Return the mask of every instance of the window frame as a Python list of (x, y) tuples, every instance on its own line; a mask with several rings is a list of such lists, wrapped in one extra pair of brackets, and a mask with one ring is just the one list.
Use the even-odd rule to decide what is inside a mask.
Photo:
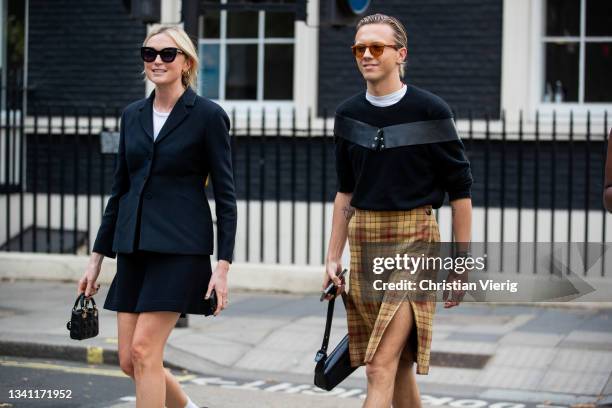
[[(532, 53), (530, 97), (532, 104), (536, 109), (545, 114), (550, 114), (554, 111), (568, 116), (571, 110), (576, 114), (585, 115), (589, 112), (595, 115), (602, 115), (607, 111), (612, 112), (612, 102), (584, 102), (585, 82), (585, 52), (587, 43), (604, 42), (612, 42), (612, 36), (590, 37), (586, 36), (586, 0), (580, 0), (580, 21), (579, 36), (568, 37), (546, 36), (546, 12), (547, 0), (537, 0), (531, 2), (532, 7), (531, 11), (532, 43)], [(547, 103), (543, 100), (545, 81), (546, 60), (545, 56), (547, 43), (556, 41), (564, 43), (577, 43), (579, 47), (579, 68), (578, 101), (557, 103), (553, 101)]]
[[(219, 38), (212, 39), (203, 37), (203, 15), (198, 16), (198, 53), (202, 44), (219, 45), (219, 87), (218, 98), (212, 100), (225, 106), (235, 107), (241, 109), (251, 106), (260, 107), (265, 104), (266, 107), (290, 108), (294, 105), (295, 95), (294, 77), (291, 82), (293, 99), (280, 100), (276, 99), (264, 99), (265, 71), (265, 46), (271, 44), (286, 44), (293, 45), (293, 52), (294, 76), (295, 78), (295, 63), (296, 31), (293, 37), (265, 37), (266, 13), (273, 12), (262, 9), (258, 10), (258, 32), (256, 38), (227, 38), (227, 25), (228, 11), (237, 11), (233, 9), (228, 9), (220, 8), (219, 33)], [(256, 99), (226, 99), (227, 45), (238, 44), (242, 45), (253, 44), (257, 45), (257, 94)], [(226, 4), (227, 0), (221, 0), (221, 4)], [(198, 92), (202, 84), (198, 82)]]

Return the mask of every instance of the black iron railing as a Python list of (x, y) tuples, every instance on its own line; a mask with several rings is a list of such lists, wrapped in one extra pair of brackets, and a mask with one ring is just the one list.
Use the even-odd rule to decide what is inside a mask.
[[(595, 117), (587, 113), (579, 122), (573, 114), (563, 117), (555, 113), (544, 118), (536, 112), (528, 118), (521, 111), (512, 122), (502, 113), (499, 119), (467, 112), (455, 118), (473, 171), (474, 236), (476, 241), (491, 242), (549, 241), (554, 242), (612, 242), (609, 226), (610, 216), (602, 209), (602, 192), (608, 125), (608, 113)], [(29, 106), (26, 115), (21, 115), (21, 103), (10, 103), (11, 109), (3, 109), (0, 151), (0, 185), (4, 226), (0, 231), (0, 249), (7, 251), (89, 253), (110, 190), (115, 162), (112, 146), (116, 142), (120, 110), (107, 108)], [(332, 118), (324, 111), (323, 117), (312, 117), (311, 112), (231, 111), (234, 173), (239, 207), (239, 225), (235, 259), (247, 262), (321, 264), (324, 260), (331, 222), (331, 208), (336, 189)], [(447, 238), (452, 236), (450, 219), (444, 208), (436, 213)]]

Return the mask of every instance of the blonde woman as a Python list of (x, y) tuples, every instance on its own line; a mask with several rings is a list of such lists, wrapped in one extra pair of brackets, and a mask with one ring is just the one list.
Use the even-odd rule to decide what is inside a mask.
[[(337, 109), (334, 126), (338, 188), (334, 204), (332, 228), (323, 287), (331, 280), (342, 290), (343, 282), (336, 276), (341, 269), (341, 258), (347, 237), (350, 245), (350, 287), (346, 303), (349, 334), (349, 349), (352, 366), (366, 365), (367, 395), (364, 406), (368, 408), (417, 408), (421, 406), (414, 370), (419, 374), (428, 374), (435, 301), (422, 301), (396, 295), (388, 291), (379, 299), (371, 296), (372, 268), (364, 265), (361, 258), (368, 252), (367, 244), (393, 244), (434, 243), (440, 240), (439, 229), (432, 209), (441, 207), (447, 193), (452, 209), (455, 240), (461, 243), (469, 243), (471, 231), (471, 170), (453, 122), (451, 110), (441, 98), (404, 80), (404, 65), (407, 55), (407, 34), (400, 21), (390, 15), (374, 14), (363, 18), (358, 24), (352, 51), (358, 68), (365, 81), (366, 89), (342, 103)], [(445, 302), (445, 308), (457, 306), (462, 296), (459, 292)]]
[[(103, 307), (117, 312), (119, 357), (122, 370), (135, 380), (137, 404), (139, 408), (169, 407), (173, 408), (196, 407), (169, 371), (163, 367), (163, 350), (169, 335), (181, 314), (203, 314), (204, 300), (214, 288), (218, 298), (217, 314), (228, 305), (227, 276), (233, 253), (237, 217), (230, 148), (228, 115), (217, 105), (195, 93), (198, 58), (194, 45), (186, 33), (180, 27), (158, 27), (145, 38), (141, 51), (145, 76), (156, 85), (149, 97), (132, 103), (124, 109), (121, 119), (119, 148), (111, 195), (105, 210), (86, 272), (78, 284), (78, 292), (93, 296), (100, 286), (96, 283), (104, 256), (117, 257), (117, 270)], [(204, 188), (208, 174), (212, 178), (217, 222), (218, 263), (212, 273), (210, 256), (213, 252), (213, 221)]]

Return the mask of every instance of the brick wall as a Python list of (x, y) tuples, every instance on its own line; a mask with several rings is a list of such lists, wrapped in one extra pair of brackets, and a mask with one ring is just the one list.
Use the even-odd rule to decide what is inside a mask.
[(82, 106), (106, 104), (111, 107), (123, 107), (132, 101), (144, 97), (145, 86), (141, 78), (142, 64), (139, 55), (139, 49), (146, 34), (145, 26), (140, 22), (130, 19), (120, 0), (55, 0), (51, 2), (43, 0), (29, 0), (29, 28), (28, 59), (29, 103), (59, 105), (66, 104)]
[[(502, 20), (503, 0), (372, 0), (371, 13), (380, 12), (398, 17), (406, 27), (408, 35), (408, 62), (405, 80), (437, 94), (443, 98), (458, 112), (467, 112), (468, 108), (480, 112), (489, 109), (493, 117), (498, 117), (500, 106), (502, 40)], [(320, 28), (319, 43), (319, 103), (320, 113), (325, 106), (331, 113), (340, 101), (365, 88), (349, 48), (354, 40), (354, 27), (341, 28)]]

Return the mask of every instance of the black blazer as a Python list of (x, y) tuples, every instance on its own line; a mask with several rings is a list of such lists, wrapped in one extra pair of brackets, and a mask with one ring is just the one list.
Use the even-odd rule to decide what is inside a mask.
[[(213, 254), (213, 221), (204, 188), (207, 175), (212, 177), (217, 223), (218, 259), (232, 261), (236, 229), (237, 214), (231, 157), (229, 131), (229, 118), (220, 106), (198, 95), (189, 86), (176, 103), (154, 143), (152, 109), (154, 90), (148, 98), (127, 105), (121, 116), (119, 145), (112, 189), (92, 251), (114, 258), (117, 253), (130, 253), (137, 249), (166, 253), (183, 254)], [(140, 214), (140, 228), (137, 222)]]

